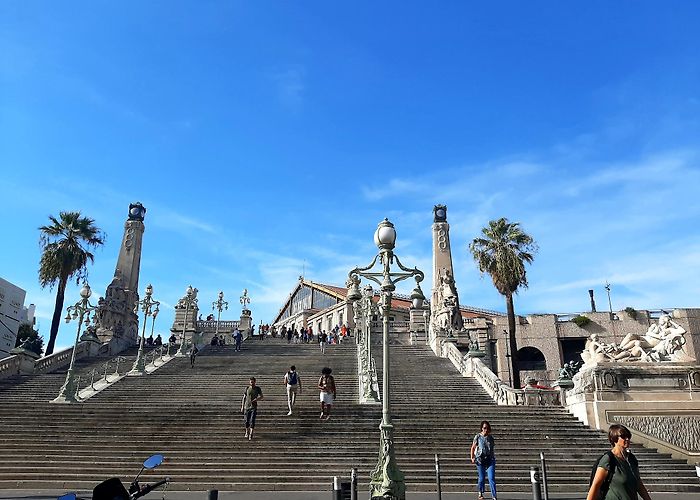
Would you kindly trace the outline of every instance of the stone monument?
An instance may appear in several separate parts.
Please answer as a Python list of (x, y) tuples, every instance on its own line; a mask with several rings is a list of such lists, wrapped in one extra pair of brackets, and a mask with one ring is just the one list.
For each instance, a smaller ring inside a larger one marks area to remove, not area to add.
[(125, 224), (124, 234), (113, 279), (107, 288), (104, 298), (99, 298), (97, 314), (99, 326), (96, 333), (101, 342), (110, 342), (110, 352), (118, 352), (129, 346), (134, 345), (138, 342), (138, 318), (134, 311), (134, 306), (139, 299), (138, 288), (143, 235), (145, 228), (143, 223), (146, 209), (140, 202), (129, 204), (128, 218)]
[(463, 330), (463, 321), (459, 309), (459, 300), (454, 278), (449, 231), (449, 225), (447, 221), (447, 207), (443, 205), (435, 205), (433, 210), (434, 214), (433, 233), (433, 279), (431, 309), (431, 326), (435, 329), (451, 334)]

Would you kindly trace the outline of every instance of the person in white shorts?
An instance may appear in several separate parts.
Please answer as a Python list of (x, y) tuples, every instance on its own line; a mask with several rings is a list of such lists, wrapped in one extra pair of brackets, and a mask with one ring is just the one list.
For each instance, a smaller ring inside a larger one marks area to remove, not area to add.
[(319, 418), (322, 420), (328, 420), (330, 417), (330, 412), (337, 393), (334, 378), (331, 374), (333, 369), (326, 367), (322, 369), (322, 374), (317, 385), (320, 391), (320, 397), (321, 413)]

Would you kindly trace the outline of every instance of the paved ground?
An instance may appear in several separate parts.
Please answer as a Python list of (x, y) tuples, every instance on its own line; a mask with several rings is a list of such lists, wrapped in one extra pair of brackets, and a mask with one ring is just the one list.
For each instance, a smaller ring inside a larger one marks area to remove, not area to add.
[[(334, 500), (333, 491), (323, 492), (251, 492), (219, 492), (218, 500)], [(31, 500), (54, 500), (66, 492), (15, 490), (0, 490), (0, 499)], [(165, 500), (208, 500), (208, 492), (182, 492), (168, 491), (165, 495)], [(698, 493), (652, 493), (653, 500), (698, 500)], [(438, 500), (437, 492), (422, 493), (412, 493), (408, 492), (405, 500)], [(467, 499), (476, 500), (477, 494), (459, 493), (442, 493), (442, 500), (463, 500)], [(513, 494), (504, 493), (498, 497), (507, 500), (531, 500), (533, 495)], [(550, 500), (583, 499), (581, 495), (567, 495), (559, 494), (550, 496)], [(154, 492), (142, 498), (155, 500), (163, 498), (162, 492)], [(358, 500), (368, 500), (368, 495), (364, 492), (358, 492)], [(91, 499), (90, 493), (85, 493), (77, 498)]]

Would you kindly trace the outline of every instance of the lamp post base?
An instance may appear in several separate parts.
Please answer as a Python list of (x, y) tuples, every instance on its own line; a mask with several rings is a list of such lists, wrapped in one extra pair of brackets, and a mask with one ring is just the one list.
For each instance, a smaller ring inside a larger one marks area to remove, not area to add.
[(127, 376), (139, 376), (146, 375), (145, 362), (145, 356), (141, 350), (138, 353), (137, 358), (131, 370), (127, 374)]
[(55, 399), (50, 402), (55, 403), (69, 403), (69, 404), (81, 402), (77, 394), (78, 388), (76, 381), (73, 376), (72, 371), (70, 369), (64, 384), (60, 390), (59, 395)]
[(175, 355), (177, 357), (183, 357), (187, 356), (187, 343), (183, 340), (180, 347)]
[(394, 456), (393, 429), (393, 425), (382, 423), (380, 426), (380, 451), (377, 465), (371, 475), (370, 488), (370, 498), (374, 500), (382, 499), (385, 500), (405, 500), (405, 482), (404, 475), (399, 469)]

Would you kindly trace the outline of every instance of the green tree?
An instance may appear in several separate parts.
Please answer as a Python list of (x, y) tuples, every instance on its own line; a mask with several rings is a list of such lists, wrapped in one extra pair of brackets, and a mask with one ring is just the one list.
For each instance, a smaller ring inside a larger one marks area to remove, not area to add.
[(26, 342), (28, 343), (24, 346), (27, 350), (34, 352), (40, 356), (42, 355), (44, 343), (43, 337), (29, 323), (24, 323), (19, 326), (15, 348), (21, 346)]
[(83, 217), (80, 212), (60, 212), (59, 218), (48, 216), (52, 224), (40, 227), (40, 245), (42, 249), (39, 271), (39, 281), (42, 287), (53, 287), (58, 284), (54, 310), (48, 344), (46, 348), (46, 355), (52, 355), (60, 323), (63, 309), (65, 291), (68, 280), (75, 277), (77, 283), (87, 278), (87, 262), (94, 262), (94, 256), (89, 250), (104, 244), (104, 235), (100, 229), (94, 225), (94, 219)]
[(526, 276), (525, 263), (532, 263), (537, 246), (532, 237), (521, 230), (519, 223), (511, 223), (505, 218), (489, 221), (487, 227), (482, 228), (482, 237), (475, 238), (469, 245), (469, 249), (478, 266), (480, 272), (489, 274), (497, 291), (506, 298), (508, 325), (508, 338), (511, 355), (511, 361), (514, 387), (520, 389), (520, 376), (517, 357), (516, 329), (513, 296), (518, 291), (519, 287), (527, 288), (528, 284)]

